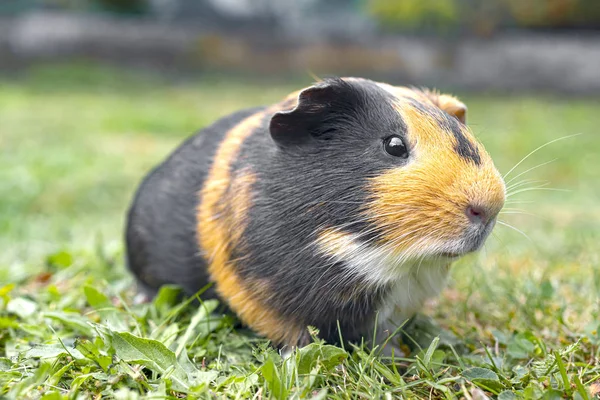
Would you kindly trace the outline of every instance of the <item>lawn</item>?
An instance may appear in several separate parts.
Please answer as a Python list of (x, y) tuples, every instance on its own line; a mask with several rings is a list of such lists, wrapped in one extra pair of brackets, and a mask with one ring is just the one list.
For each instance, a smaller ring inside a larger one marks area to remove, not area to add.
[(122, 235), (125, 210), (141, 177), (189, 134), (237, 108), (272, 102), (298, 87), (298, 83), (266, 83), (210, 77), (175, 80), (92, 66), (40, 67), (14, 77), (0, 76), (0, 381), (0, 397), (58, 399), (93, 398), (217, 398), (449, 398), (592, 398), (600, 393), (600, 167), (600, 98), (567, 98), (559, 96), (464, 95), (471, 126), (505, 174), (529, 152), (558, 138), (518, 165), (506, 178), (514, 187), (501, 219), (517, 229), (499, 225), (481, 253), (465, 258), (453, 266), (451, 284), (439, 299), (430, 303), (407, 334), (404, 357), (393, 361), (380, 358), (375, 348), (342, 349), (314, 342), (285, 361), (263, 340), (235, 327), (231, 317), (214, 315), (214, 301), (198, 306), (175, 302), (176, 288), (164, 288), (152, 304), (133, 305), (132, 280), (124, 268)]

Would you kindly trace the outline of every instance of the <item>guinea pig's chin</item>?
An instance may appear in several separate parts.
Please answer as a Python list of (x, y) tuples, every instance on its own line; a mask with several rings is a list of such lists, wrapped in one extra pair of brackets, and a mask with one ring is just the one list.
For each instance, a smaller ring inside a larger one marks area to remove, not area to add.
[(495, 218), (490, 221), (484, 226), (470, 226), (462, 237), (447, 246), (447, 249), (443, 249), (439, 252), (439, 256), (451, 259), (457, 259), (469, 253), (478, 251), (483, 245), (493, 229), (497, 220)]

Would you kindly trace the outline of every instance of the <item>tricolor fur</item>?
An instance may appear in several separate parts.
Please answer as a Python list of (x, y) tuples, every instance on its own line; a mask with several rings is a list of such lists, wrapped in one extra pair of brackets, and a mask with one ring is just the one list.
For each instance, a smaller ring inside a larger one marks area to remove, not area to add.
[[(145, 180), (131, 209), (127, 234), (129, 264), (143, 286), (151, 291), (166, 283), (177, 283), (192, 293), (212, 281), (215, 287), (206, 296), (218, 296), (250, 327), (278, 344), (299, 345), (308, 341), (307, 326), (316, 326), (327, 341), (357, 340), (373, 331), (376, 314), (385, 325), (392, 319), (397, 323), (415, 313), (427, 297), (435, 296), (443, 286), (449, 265), (459, 256), (479, 248), (494, 225), (494, 220), (504, 203), (505, 186), (492, 161), (464, 123), (466, 107), (454, 97), (433, 92), (397, 87), (356, 78), (330, 79), (293, 94), (274, 106), (240, 112), (219, 121), (187, 141)], [(407, 159), (397, 159), (384, 152), (382, 142), (392, 134), (402, 138), (410, 151)], [(470, 206), (486, 212), (485, 223), (474, 223), (465, 212)]]

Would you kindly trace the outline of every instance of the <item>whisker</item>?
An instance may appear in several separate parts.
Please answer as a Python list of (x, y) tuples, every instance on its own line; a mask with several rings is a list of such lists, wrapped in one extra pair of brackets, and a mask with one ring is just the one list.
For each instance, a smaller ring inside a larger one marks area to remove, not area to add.
[(570, 135), (555, 139), (540, 146), (532, 151), (524, 157), (514, 166), (503, 176), (503, 179), (507, 180), (506, 179), (510, 174), (513, 171), (526, 160), (532, 155), (543, 148), (558, 141), (578, 136), (582, 135), (582, 133), (577, 133), (579, 134)]
[(534, 243), (532, 239), (526, 234), (522, 231), (515, 227), (505, 222), (506, 221), (497, 220), (498, 223), (514, 230), (522, 235), (532, 243)]
[(536, 180), (529, 179), (527, 180), (523, 180), (506, 187), (506, 192), (510, 192), (518, 187), (523, 186), (529, 184), (546, 184), (550, 183), (548, 181)]
[(522, 190), (527, 189), (537, 188), (541, 188), (545, 187), (549, 185), (549, 182), (545, 182), (536, 186), (533, 186), (525, 188), (521, 188), (516, 190), (508, 191), (506, 193), (506, 197), (508, 197)]
[(544, 191), (548, 191), (567, 192), (571, 192), (571, 190), (565, 189), (553, 188), (539, 187), (536, 187), (532, 188), (526, 188), (518, 190), (512, 193), (507, 194), (506, 197), (508, 198), (516, 194), (517, 194), (530, 191), (537, 191), (535, 190)]
[(505, 204), (530, 204), (535, 202), (532, 200), (522, 200), (512, 199), (514, 200), (509, 200), (505, 201)]
[(517, 214), (531, 216), (549, 222), (550, 220), (541, 216), (530, 212), (524, 211), (508, 211), (506, 212), (502, 211), (498, 214), (506, 215)]
[(510, 184), (510, 183), (519, 177), (529, 172), (538, 168), (549, 164), (557, 160), (559, 158), (555, 158), (555, 159), (545, 162), (533, 167), (528, 169), (525, 171), (520, 173), (512, 178), (508, 181), (507, 180), (506, 185)]
[(492, 231), (491, 233), (494, 238), (500, 242), (501, 248), (506, 248), (506, 247), (505, 243), (501, 240), (500, 236), (497, 235), (495, 231)]

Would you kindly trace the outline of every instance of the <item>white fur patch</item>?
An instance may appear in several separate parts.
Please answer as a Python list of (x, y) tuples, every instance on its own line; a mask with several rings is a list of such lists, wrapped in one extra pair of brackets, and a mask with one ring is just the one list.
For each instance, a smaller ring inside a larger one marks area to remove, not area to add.
[(419, 310), (427, 299), (438, 295), (446, 284), (450, 259), (426, 257), (417, 259), (407, 257), (403, 254), (398, 254), (383, 247), (371, 245), (360, 240), (355, 234), (347, 234), (328, 238), (326, 234), (317, 244), (322, 251), (336, 261), (342, 261), (347, 268), (349, 273), (361, 276), (369, 282), (377, 286), (391, 285), (392, 288), (379, 311), (378, 321), (382, 324), (391, 322), (395, 325), (399, 325)]
[(405, 275), (394, 284), (387, 298), (383, 300), (382, 307), (379, 311), (378, 320), (381, 324), (387, 324), (391, 323), (392, 326), (399, 326), (421, 309), (426, 300), (437, 296), (446, 285), (448, 270), (447, 264), (442, 264), (438, 261), (435, 263), (425, 261), (419, 265), (413, 265), (410, 272)]

